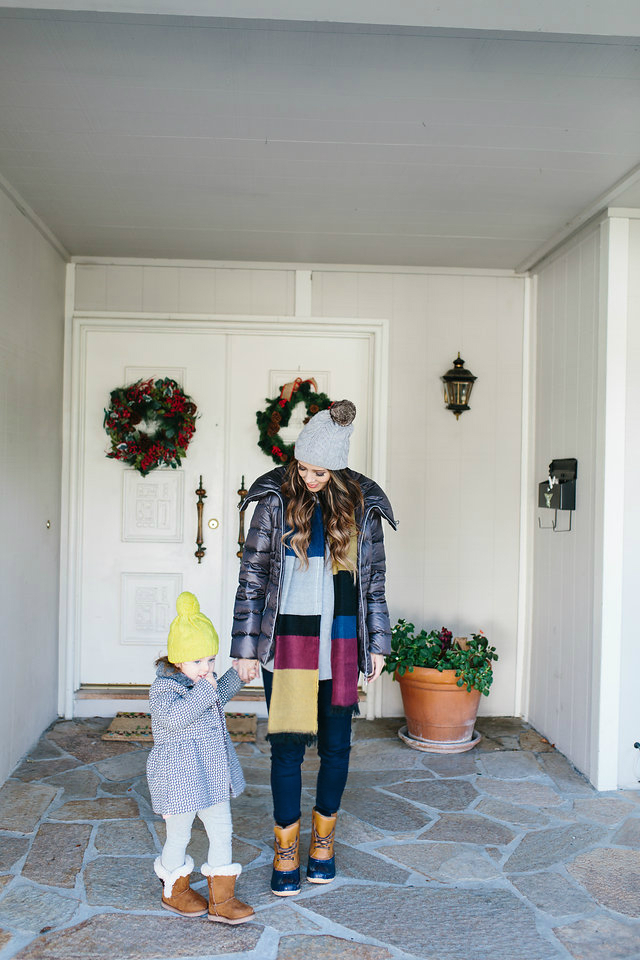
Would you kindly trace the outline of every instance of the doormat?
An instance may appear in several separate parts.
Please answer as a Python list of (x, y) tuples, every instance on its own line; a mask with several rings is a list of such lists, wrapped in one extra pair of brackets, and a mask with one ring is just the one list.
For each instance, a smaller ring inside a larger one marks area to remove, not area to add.
[(153, 742), (150, 714), (142, 712), (118, 712), (101, 738), (106, 741), (126, 741)]
[[(118, 712), (101, 738), (106, 741), (131, 741), (153, 743), (150, 714), (138, 712)], [(232, 742), (256, 742), (257, 718), (256, 714), (236, 713), (226, 713), (226, 720), (227, 726)]]

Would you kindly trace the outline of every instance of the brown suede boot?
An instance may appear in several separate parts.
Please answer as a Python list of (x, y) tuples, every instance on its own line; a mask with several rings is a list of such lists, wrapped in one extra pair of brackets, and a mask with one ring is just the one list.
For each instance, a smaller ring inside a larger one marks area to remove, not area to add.
[(187, 855), (184, 865), (173, 871), (168, 871), (163, 865), (160, 856), (154, 861), (154, 869), (163, 884), (162, 907), (185, 918), (196, 918), (204, 916), (207, 912), (208, 907), (206, 899), (190, 888), (190, 875), (193, 869), (193, 859)]
[(329, 817), (325, 817), (314, 808), (312, 812), (312, 834), (307, 871), (307, 881), (314, 883), (330, 883), (335, 877), (334, 841), (337, 816), (337, 812)]
[(237, 899), (234, 894), (236, 881), (242, 870), (241, 865), (236, 863), (225, 866), (213, 867), (206, 863), (201, 866), (201, 873), (207, 878), (209, 891), (208, 919), (212, 921), (235, 925), (250, 921), (254, 916), (254, 910), (248, 905)]

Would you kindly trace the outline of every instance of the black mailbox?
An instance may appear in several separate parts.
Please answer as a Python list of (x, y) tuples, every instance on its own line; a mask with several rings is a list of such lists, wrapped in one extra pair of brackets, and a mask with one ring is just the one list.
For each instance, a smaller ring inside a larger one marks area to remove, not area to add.
[(573, 458), (553, 459), (549, 465), (549, 480), (539, 483), (538, 502), (538, 507), (559, 510), (575, 510), (575, 505), (577, 470), (577, 459)]

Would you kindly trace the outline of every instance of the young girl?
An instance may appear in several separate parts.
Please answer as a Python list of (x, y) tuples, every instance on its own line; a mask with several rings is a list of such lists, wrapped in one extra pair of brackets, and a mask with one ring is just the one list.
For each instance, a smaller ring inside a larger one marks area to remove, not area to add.
[[(242, 872), (240, 864), (232, 862), (232, 826), (229, 796), (239, 796), (245, 785), (240, 765), (226, 728), (223, 705), (239, 691), (243, 682), (235, 669), (229, 669), (218, 682), (213, 670), (219, 645), (217, 634), (210, 620), (200, 612), (198, 600), (192, 593), (184, 592), (177, 598), (177, 615), (168, 632), (168, 654), (157, 661), (157, 676), (150, 689), (149, 699), (154, 743), (147, 762), (147, 774), (153, 810), (164, 817), (166, 825), (166, 842), (153, 867), (163, 884), (162, 907), (187, 918), (201, 917), (208, 913), (208, 920), (237, 925), (251, 919), (255, 911), (234, 897), (236, 877)], [(209, 840), (208, 860), (200, 869), (208, 881), (209, 903), (189, 886), (194, 863), (186, 851), (196, 813), (204, 824)]]
[(248, 679), (260, 660), (269, 714), (268, 735), (271, 745), (271, 782), (274, 806), (275, 853), (271, 884), (272, 893), (284, 897), (300, 892), (299, 845), (301, 806), (301, 768), (306, 744), (317, 743), (320, 758), (307, 875), (309, 882), (328, 883), (335, 877), (334, 838), (337, 815), (348, 772), (352, 715), (358, 711), (358, 670), (371, 682), (379, 676), (390, 648), (390, 627), (385, 595), (385, 559), (381, 517), (396, 527), (389, 501), (375, 482), (346, 468), (355, 407), (350, 401), (340, 401), (313, 416), (302, 430), (295, 445), (295, 458), (288, 468), (279, 467), (256, 480), (242, 505), (257, 501), (243, 554), (235, 605), (232, 648), (241, 678)]

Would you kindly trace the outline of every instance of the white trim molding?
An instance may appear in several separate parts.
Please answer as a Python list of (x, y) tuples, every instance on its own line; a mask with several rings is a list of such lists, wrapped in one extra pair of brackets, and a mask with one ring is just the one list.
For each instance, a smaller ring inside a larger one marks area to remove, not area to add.
[(0, 190), (6, 195), (16, 208), (35, 228), (42, 236), (66, 262), (70, 262), (71, 258), (68, 251), (54, 233), (22, 197), (16, 189), (0, 174)]
[(286, 271), (292, 272), (331, 273), (372, 273), (404, 275), (437, 275), (515, 277), (521, 275), (511, 268), (489, 268), (412, 266), (303, 262), (258, 261), (148, 258), (132, 257), (72, 256), (71, 261), (79, 266), (94, 265), (111, 266), (168, 267), (204, 269)]

